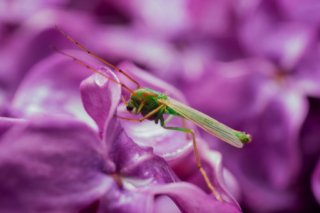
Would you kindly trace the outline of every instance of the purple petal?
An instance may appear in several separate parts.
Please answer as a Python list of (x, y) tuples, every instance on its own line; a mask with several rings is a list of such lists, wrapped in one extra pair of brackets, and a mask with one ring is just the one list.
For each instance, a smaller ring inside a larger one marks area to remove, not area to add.
[(266, 98), (264, 96), (260, 96), (260, 85), (264, 83), (265, 80), (260, 76), (260, 73), (269, 72), (273, 67), (267, 62), (263, 60), (253, 59), (248, 59), (246, 60), (239, 60), (227, 63), (210, 63), (210, 66), (203, 68), (202, 72), (199, 76), (195, 76), (193, 81), (187, 81), (181, 85), (181, 89), (185, 92), (185, 95), (191, 103), (191, 106), (207, 114), (212, 116), (216, 119), (229, 125), (236, 121), (247, 117), (256, 111), (258, 107), (256, 103), (260, 103), (260, 99)]
[(207, 37), (208, 35), (219, 36), (225, 36), (229, 34), (232, 23), (231, 12), (231, 5), (230, 1), (216, 0), (202, 1), (200, 2), (196, 0), (191, 0), (186, 3), (186, 11), (191, 24), (190, 28), (191, 32), (204, 33)]
[(215, 185), (215, 187), (222, 196), (224, 201), (232, 202), (234, 205), (238, 205), (237, 201), (236, 201), (231, 192), (235, 193), (240, 190), (239, 189), (237, 184), (239, 184), (237, 182), (232, 175), (227, 169), (222, 166), (222, 156), (220, 152), (211, 150), (210, 149), (204, 141), (200, 141), (201, 145), (198, 145), (200, 155), (203, 159), (210, 167), (209, 167), (213, 173), (213, 178)]
[(227, 213), (236, 212), (241, 212), (237, 207), (231, 204), (224, 202), (219, 202), (213, 199), (214, 198), (212, 195), (208, 195), (198, 188), (190, 184), (184, 183), (172, 183), (174, 184), (169, 184), (162, 186), (154, 186), (151, 191), (156, 195), (166, 195), (170, 197), (178, 206), (183, 212), (212, 212), (223, 212)]
[(153, 70), (157, 70), (166, 71), (174, 69), (176, 70), (180, 60), (180, 56), (176, 49), (169, 44), (165, 41), (160, 40), (152, 36), (145, 33), (138, 28), (132, 27), (116, 27), (108, 26), (107, 28), (103, 28), (97, 32), (95, 38), (94, 36), (95, 41), (92, 41), (94, 48), (105, 55), (109, 58), (115, 57), (115, 58), (123, 60), (123, 58), (137, 62), (141, 64), (145, 64)]
[[(268, 112), (275, 113), (272, 117), (268, 115), (262, 116), (261, 124), (260, 128), (265, 128), (257, 139), (264, 143), (265, 146), (271, 148), (267, 158), (270, 166), (270, 179), (273, 184), (277, 186), (284, 186), (289, 185), (296, 177), (298, 171), (299, 173), (300, 165), (298, 139), (298, 133), (307, 114), (308, 108), (308, 103), (306, 99), (291, 91), (285, 92), (283, 91), (270, 103)], [(274, 147), (275, 142), (278, 145)], [(282, 147), (278, 143), (282, 143)], [(262, 151), (265, 152), (266, 148)]]
[(151, 32), (157, 33), (159, 37), (160, 36), (171, 36), (185, 30), (186, 26), (190, 23), (190, 21), (187, 16), (186, 11), (187, 7), (186, 3), (180, 0), (175, 0), (171, 2), (171, 8), (164, 11), (158, 9), (163, 7), (163, 2), (155, 0), (151, 2), (149, 1), (130, 1), (130, 3), (123, 1), (117, 1), (116, 3), (118, 7), (122, 8), (127, 11), (127, 13), (133, 14), (132, 18), (133, 17), (137, 23), (136, 23), (140, 28), (144, 28), (151, 29)]
[[(140, 123), (123, 120), (121, 120), (121, 123), (124, 128), (127, 135), (132, 138), (134, 142), (143, 147), (152, 147), (155, 153), (169, 160), (171, 159), (175, 159), (184, 155), (190, 151), (192, 147), (191, 140), (187, 138), (186, 134), (182, 132), (167, 130), (163, 128), (158, 124), (156, 124), (152, 121), (148, 121), (146, 120)], [(182, 126), (181, 121), (172, 121), (169, 125), (176, 126)], [(122, 109), (122, 111), (118, 111), (119, 115), (127, 117), (132, 117)]]
[(93, 202), (106, 192), (108, 188), (114, 184), (114, 180), (105, 174), (112, 171), (112, 164), (107, 164), (107, 160), (102, 153), (100, 153), (101, 146), (95, 134), (87, 126), (75, 121), (50, 119), (46, 116), (46, 121), (42, 118), (24, 125), (20, 125), (11, 129), (3, 138), (0, 144), (1, 147), (0, 152), (0, 192), (1, 199), (0, 206), (1, 212), (24, 212), (28, 210), (32, 212), (73, 212), (78, 211), (82, 208), (87, 206)]
[(35, 114), (75, 117), (93, 126), (94, 125), (90, 117), (85, 112), (83, 108), (79, 92), (80, 81), (85, 78), (90, 72), (65, 56), (59, 55), (53, 55), (35, 66), (33, 68), (20, 86), (13, 101), (13, 107), (21, 113), (23, 117), (29, 117)]
[(315, 0), (307, 0), (303, 1), (295, 0), (281, 0), (276, 2), (282, 9), (285, 14), (292, 19), (296, 21), (302, 21), (307, 23), (305, 24), (319, 24), (320, 20), (320, 16), (318, 12), (320, 7), (320, 5), (319, 1)]
[(99, 213), (113, 212), (134, 213), (139, 212), (143, 213), (154, 212), (152, 206), (153, 208), (153, 199), (152, 194), (143, 192), (140, 192), (136, 190), (131, 191), (129, 190), (127, 191), (109, 191), (112, 193), (107, 193), (102, 199), (101, 205), (99, 211)]
[[(104, 125), (108, 123), (114, 114), (117, 107), (120, 101), (121, 89), (120, 85), (110, 81), (102, 76), (98, 75), (93, 75), (88, 78), (81, 83), (81, 94), (82, 100), (84, 107), (89, 115), (94, 119), (99, 128), (101, 133), (104, 129)], [(117, 79), (113, 72), (102, 68), (102, 71), (108, 73), (113, 79)]]
[[(186, 212), (190, 213), (197, 212), (219, 212), (232, 213), (241, 212), (237, 207), (229, 203), (216, 201), (212, 195), (205, 194), (202, 190), (188, 183), (170, 183), (172, 184), (160, 185), (155, 185), (149, 188), (140, 187), (142, 188), (132, 189), (121, 193), (111, 193), (106, 195), (101, 203), (101, 207), (99, 212), (121, 212), (132, 213), (139, 212), (143, 213), (154, 212)], [(113, 202), (116, 200), (120, 200), (123, 202)]]
[(264, 11), (260, 11), (254, 15), (247, 18), (240, 30), (240, 38), (244, 48), (256, 56), (267, 57), (277, 62), (284, 69), (292, 69), (301, 58), (307, 49), (312, 43), (314, 39), (315, 33), (314, 29), (297, 23), (285, 23), (277, 21), (271, 14)]
[(106, 134), (105, 135), (105, 140), (108, 147), (108, 152), (111, 159), (115, 162), (120, 173), (125, 177), (132, 180), (134, 185), (134, 179), (138, 180), (139, 179), (147, 185), (158, 183), (166, 183), (171, 182), (179, 180), (178, 179), (164, 159), (154, 154), (152, 148), (144, 148), (139, 146), (135, 143), (126, 134), (122, 126), (115, 118), (111, 122), (112, 125), (109, 126)]
[[(68, 33), (72, 35), (81, 35), (83, 38), (90, 37), (95, 25), (89, 16), (79, 12), (49, 9), (35, 13), (13, 30), (11, 30), (8, 36), (2, 40), (2, 44), (0, 48), (0, 58), (3, 58), (0, 62), (0, 79), (3, 84), (10, 93), (10, 97), (17, 86), (32, 66), (47, 56), (55, 51), (50, 46), (56, 46), (60, 48), (74, 45), (58, 32), (54, 27), (56, 25), (64, 29), (68, 29)], [(74, 21), (79, 21), (84, 25), (73, 25)], [(40, 19), (42, 23), (38, 23)], [(8, 73), (12, 73), (9, 76)], [(9, 30), (11, 26), (9, 25)]]
[(7, 132), (10, 129), (16, 125), (20, 124), (21, 123), (25, 122), (25, 120), (21, 119), (12, 118), (4, 117), (0, 117), (0, 140), (6, 131)]
[(242, 150), (233, 150), (226, 146), (224, 153), (226, 157), (225, 160), (227, 166), (236, 176), (243, 188), (244, 199), (249, 207), (255, 211), (263, 208), (267, 211), (286, 210), (295, 208), (299, 204), (299, 200), (298, 196), (290, 191), (289, 186), (297, 181), (298, 175), (301, 170), (301, 161), (299, 153), (298, 134), (307, 112), (308, 104), (304, 98), (291, 91), (279, 91), (276, 97), (270, 100), (265, 109), (257, 119), (254, 123), (259, 123), (257, 127), (252, 126), (250, 132), (253, 136), (253, 142)]
[[(123, 187), (123, 190), (116, 189), (112, 190), (112, 193), (108, 193), (102, 199), (100, 211), (103, 212), (146, 212), (154, 212), (159, 207), (154, 207), (156, 200), (150, 190), (155, 186), (179, 180), (178, 179), (164, 159), (158, 156), (154, 155), (151, 148), (142, 148), (137, 145), (126, 135), (121, 126), (114, 117), (109, 126), (105, 135), (106, 144), (109, 146), (109, 155), (116, 164), (118, 173), (119, 173)], [(169, 202), (172, 208), (176, 209), (174, 204)]]
[(318, 163), (314, 171), (312, 178), (312, 188), (314, 195), (320, 205), (320, 161), (318, 161)]
[(173, 213), (177, 212), (176, 213), (182, 212), (181, 211), (177, 205), (169, 196), (163, 195), (159, 195), (155, 198), (154, 205), (154, 212), (157, 213), (168, 212)]
[(147, 29), (150, 32), (166, 39), (175, 38), (179, 36), (187, 36), (196, 32), (200, 35), (204, 34), (207, 35), (213, 35), (218, 36), (225, 35), (228, 31), (231, 24), (231, 5), (229, 1), (213, 0), (200, 2), (195, 0), (184, 1), (180, 0), (175, 0), (171, 1), (171, 7), (166, 10), (161, 10), (164, 6), (163, 2), (158, 0), (151, 1), (132, 1), (129, 3), (125, 1), (117, 1), (115, 4), (132, 15), (136, 25), (143, 30)]
[[(238, 204), (234, 197), (236, 196), (239, 197), (240, 190), (237, 182), (231, 173), (226, 169), (222, 165), (222, 156), (220, 152), (212, 150), (210, 150), (205, 141), (197, 137), (197, 144), (199, 156), (203, 165), (204, 169), (212, 183), (215, 188), (222, 197), (223, 200), (232, 203), (238, 207)], [(190, 155), (184, 158), (173, 163), (175, 171), (182, 180), (190, 182), (199, 187), (204, 191), (209, 194), (211, 194), (211, 192), (206, 184), (202, 175), (197, 167), (193, 151)], [(188, 166), (185, 165), (185, 162), (188, 162)]]
[(308, 50), (310, 51), (306, 52), (304, 56), (300, 62), (296, 67), (294, 76), (293, 76), (296, 89), (306, 94), (311, 96), (320, 97), (320, 87), (318, 82), (320, 81), (320, 64), (319, 60), (320, 54), (319, 49), (320, 45), (319, 41), (313, 44), (313, 46)]
[(3, 21), (11, 22), (11, 23), (15, 22), (19, 22), (29, 17), (33, 14), (39, 11), (43, 10), (47, 8), (59, 6), (67, 2), (66, 0), (54, 0), (36, 1), (28, 2), (28, 6), (26, 5), (22, 5), (22, 2), (18, 0), (15, 0), (11, 1), (6, 1), (2, 2), (0, 12), (0, 20)]

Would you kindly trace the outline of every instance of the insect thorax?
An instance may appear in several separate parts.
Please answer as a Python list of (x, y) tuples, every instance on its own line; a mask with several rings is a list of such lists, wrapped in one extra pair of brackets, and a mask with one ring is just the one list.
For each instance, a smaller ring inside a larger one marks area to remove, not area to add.
[(167, 99), (167, 95), (164, 94), (153, 90), (148, 88), (139, 88), (132, 93), (130, 98), (127, 104), (127, 109), (132, 112), (137, 114), (142, 113), (140, 114), (145, 115), (147, 114), (158, 107), (160, 105), (159, 100), (163, 99)]

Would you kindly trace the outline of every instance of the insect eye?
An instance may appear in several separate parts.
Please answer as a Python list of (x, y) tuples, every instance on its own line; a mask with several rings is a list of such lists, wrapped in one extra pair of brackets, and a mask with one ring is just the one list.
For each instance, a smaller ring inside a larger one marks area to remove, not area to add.
[(126, 108), (128, 111), (131, 111), (135, 108), (131, 105), (127, 105)]

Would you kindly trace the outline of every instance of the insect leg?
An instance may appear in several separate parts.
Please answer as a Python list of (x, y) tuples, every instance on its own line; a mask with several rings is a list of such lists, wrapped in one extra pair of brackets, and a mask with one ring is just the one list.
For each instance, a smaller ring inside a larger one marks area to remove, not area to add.
[(121, 85), (122, 88), (124, 88), (131, 93), (133, 93), (133, 91), (128, 87), (124, 84), (120, 82), (118, 82), (113, 78), (112, 78), (102, 71), (96, 69), (91, 66), (87, 63), (78, 58), (59, 49), (55, 47), (53, 47), (55, 51), (70, 58), (82, 66), (83, 66), (94, 73), (96, 73), (104, 77), (117, 84)]
[(128, 103), (127, 102), (124, 96), (122, 94), (121, 99), (124, 104)]
[(141, 103), (138, 109), (137, 108), (137, 113), (140, 113), (143, 108), (145, 104), (145, 102), (141, 102)]
[(64, 31), (57, 26), (54, 27), (65, 37), (73, 43), (79, 48), (86, 52), (90, 55), (92, 56), (107, 66), (124, 75), (125, 76), (135, 84), (136, 84), (137, 88), (140, 88), (140, 84), (135, 80), (128, 74), (114, 65), (104, 59), (92, 52), (83, 45), (64, 32)]
[(160, 111), (164, 109), (163, 108), (166, 106), (162, 104), (161, 106), (160, 104), (157, 108), (153, 110), (143, 117), (139, 119), (129, 118), (124, 117), (120, 116), (117, 116), (118, 118), (127, 120), (137, 122), (141, 122), (146, 119), (147, 119)]
[(170, 127), (163, 125), (161, 126), (164, 128), (170, 130), (172, 130), (184, 132), (188, 134), (189, 132), (192, 136), (192, 138), (193, 144), (195, 157), (197, 166), (205, 181), (208, 187), (211, 191), (218, 201), (222, 201), (221, 195), (218, 192), (214, 187), (211, 182), (201, 163), (199, 156), (198, 150), (197, 148), (195, 134), (193, 130), (192, 129), (176, 127)]
[(130, 121), (136, 122), (140, 122), (140, 120), (138, 119), (130, 118), (119, 116), (117, 114), (117, 118)]
[[(164, 121), (165, 126), (167, 124), (169, 124), (167, 123), (171, 121), (170, 120), (175, 116), (170, 114)], [(185, 119), (182, 119), (182, 126), (183, 128), (187, 128), (187, 124)], [(191, 139), (189, 134), (186, 134), (186, 137), (189, 141)]]

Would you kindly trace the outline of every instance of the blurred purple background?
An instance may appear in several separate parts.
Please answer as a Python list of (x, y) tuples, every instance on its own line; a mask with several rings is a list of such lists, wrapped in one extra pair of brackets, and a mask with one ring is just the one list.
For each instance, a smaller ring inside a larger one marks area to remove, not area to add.
[[(314, 0), (301, 1), (295, 0), (136, 0), (129, 1), (121, 0), (114, 1), (109, 0), (0, 0), (0, 112), (2, 116), (19, 117), (19, 107), (23, 107), (26, 94), (33, 96), (32, 92), (21, 95), (23, 88), (28, 88), (22, 82), (32, 75), (31, 70), (56, 53), (51, 47), (56, 46), (61, 49), (75, 48), (73, 44), (53, 28), (56, 25), (101, 56), (116, 64), (122, 61), (129, 61), (145, 69), (179, 89), (185, 96), (191, 106), (237, 129), (243, 130), (253, 135), (253, 142), (240, 150), (231, 147), (202, 132), (210, 147), (221, 152), (223, 157), (223, 164), (234, 176), (240, 187), (240, 194), (234, 195), (244, 212), (319, 212), (320, 194), (320, 42), (320, 1)], [(68, 74), (57, 71), (57, 75), (49, 78), (68, 79)], [(62, 80), (61, 85), (65, 85), (69, 80)], [(87, 74), (82, 74), (81, 79)]]

